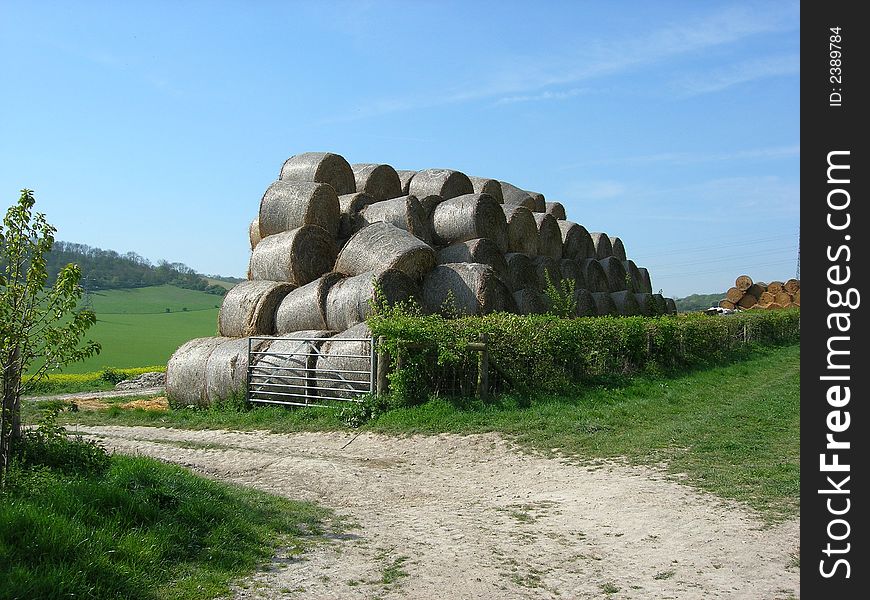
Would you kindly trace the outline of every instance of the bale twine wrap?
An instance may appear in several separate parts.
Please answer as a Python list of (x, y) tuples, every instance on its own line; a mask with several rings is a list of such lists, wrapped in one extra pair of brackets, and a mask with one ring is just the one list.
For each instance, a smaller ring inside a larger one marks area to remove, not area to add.
[(633, 260), (629, 259), (623, 262), (623, 266), (629, 277), (633, 292), (642, 291), (643, 283), (643, 279), (637, 266)]
[(224, 297), (219, 313), (218, 322), (220, 336), (241, 337), (257, 335), (273, 335), (275, 331), (275, 320), (278, 307), (286, 295), (296, 287), (285, 282), (267, 281), (244, 281), (230, 289)]
[(738, 306), (745, 309), (751, 308), (758, 303), (758, 299), (751, 294), (746, 293), (737, 303)]
[(388, 269), (377, 272), (373, 271), (338, 281), (329, 289), (325, 305), (325, 321), (328, 329), (335, 331), (343, 331), (363, 321), (372, 314), (372, 304), (376, 302), (375, 285), (382, 291), (382, 300), (391, 306), (414, 299), (418, 306), (423, 305), (419, 288), (411, 277), (396, 269)]
[(529, 192), (504, 181), (500, 181), (505, 205), (506, 204), (520, 205), (524, 206), (533, 212), (543, 213), (546, 209), (545, 199), (542, 195)]
[(427, 243), (431, 243), (432, 239), (431, 225), (427, 213), (414, 195), (405, 196), (377, 202), (368, 205), (361, 210), (354, 219), (353, 226), (354, 233), (375, 222), (386, 222), (406, 231)]
[(247, 381), (249, 344), (252, 351), (258, 351), (269, 344), (268, 340), (252, 340), (248, 337), (229, 339), (215, 348), (208, 358), (206, 365), (206, 397), (209, 405), (242, 395), (246, 389)]
[(607, 276), (599, 261), (593, 258), (581, 260), (580, 265), (584, 275), (586, 287), (590, 292), (610, 292)]
[(566, 212), (564, 206), (559, 202), (545, 202), (545, 213), (551, 215), (558, 220), (565, 221), (567, 218)]
[(523, 315), (538, 314), (545, 314), (549, 308), (546, 296), (536, 289), (524, 288), (514, 292), (513, 297), (518, 313)]
[(504, 213), (500, 205), (491, 196), (483, 194), (467, 194), (445, 200), (436, 206), (432, 216), (435, 242), (441, 245), (448, 245), (477, 238), (486, 238), (494, 242), (502, 254), (508, 251), (507, 225)]
[(507, 204), (500, 204), (501, 208), (505, 216), (507, 227), (508, 251), (533, 255), (537, 253), (538, 239), (537, 224), (531, 211), (524, 206)]
[(609, 316), (607, 315), (617, 316), (620, 314), (609, 292), (591, 292), (594, 304), (596, 316)]
[(560, 229), (562, 241), (562, 257), (577, 260), (582, 260), (588, 258), (594, 258), (594, 246), (590, 235), (586, 228), (576, 223), (565, 220), (559, 220), (558, 225)]
[(397, 175), (399, 176), (401, 187), (401, 191), (404, 196), (409, 194), (410, 181), (417, 173), (417, 171), (411, 170), (397, 170)]
[(593, 246), (595, 250), (595, 257), (600, 260), (613, 255), (613, 251), (609, 236), (605, 233), (599, 232), (590, 232), (590, 236), (593, 242)]
[(631, 304), (632, 299), (636, 307), (634, 312), (623, 312), (632, 310), (631, 306), (621, 307), (617, 301), (617, 305), (620, 309), (620, 314), (627, 315), (631, 314), (635, 315), (652, 316), (656, 316), (656, 306), (652, 294), (646, 293), (635, 293), (625, 291), (621, 292), (615, 292), (610, 295), (618, 294), (625, 298), (627, 304)]
[[(424, 277), (422, 290), (425, 307), (436, 313), (456, 311), (460, 315), (481, 315), (498, 311), (508, 311), (514, 307), (512, 295), (506, 286), (499, 280), (491, 266), (477, 263), (448, 263), (436, 267)], [(449, 306), (448, 299), (452, 296), (454, 306)]]
[(619, 237), (615, 236), (609, 236), (609, 238), (613, 255), (621, 261), (626, 261), (627, 257), (624, 245), (622, 241)]
[(774, 302), (783, 306), (791, 302), (792, 299), (790, 294), (784, 290), (774, 294)]
[(677, 314), (677, 307), (674, 299), (669, 297), (665, 297), (666, 307), (666, 314), (675, 315)]
[(478, 238), (451, 245), (437, 252), (436, 259), (437, 264), (459, 263), (464, 262), (485, 264), (491, 266), (499, 278), (510, 287), (511, 280), (507, 262), (504, 256), (494, 242), (486, 238)]
[(800, 288), (800, 281), (796, 279), (792, 278), (785, 282), (783, 286), (785, 291), (791, 294), (795, 294)]
[(536, 280), (536, 289), (545, 290), (548, 285), (548, 277), (550, 282), (558, 290), (560, 287), (561, 277), (560, 260), (545, 256), (537, 256), (532, 258), (532, 264)]
[(752, 286), (753, 282), (752, 278), (747, 275), (739, 275), (735, 281), (735, 286), (739, 291), (745, 292)]
[(338, 237), (344, 239), (349, 238), (354, 232), (353, 226), (357, 215), (363, 208), (376, 202), (377, 200), (367, 193), (359, 192), (355, 193), (339, 196), (340, 215)]
[(276, 312), (276, 330), (279, 335), (286, 335), (296, 331), (309, 330), (322, 330), (331, 329), (327, 326), (326, 313), (326, 304), (329, 291), (336, 284), (344, 278), (340, 273), (330, 272), (311, 282), (292, 291), (284, 297)]
[(259, 217), (255, 217), (249, 226), (249, 235), (250, 247), (252, 251), (262, 239), (259, 227)]
[(487, 194), (493, 196), (498, 203), (504, 203), (504, 198), (500, 181), (492, 179), (469, 176), (469, 178), (472, 183), (474, 193)]
[(376, 222), (355, 233), (344, 245), (335, 262), (335, 270), (349, 276), (355, 276), (371, 271), (378, 271), (388, 268), (395, 268), (418, 280), (435, 266), (435, 253), (432, 248), (408, 232), (388, 223)]
[(639, 291), (643, 292), (652, 293), (652, 287), (650, 275), (648, 269), (644, 267), (637, 267), (641, 275), (642, 285)]
[(734, 310), (736, 306), (736, 304), (726, 299), (722, 299), (717, 305), (721, 308)]
[(587, 289), (580, 288), (575, 289), (576, 317), (596, 316), (596, 304), (591, 292), (590, 293)]
[(563, 259), (559, 262), (561, 279), (574, 281), (575, 290), (577, 289), (586, 288), (585, 275), (584, 277), (583, 269), (578, 261), (570, 259)]
[(655, 315), (664, 315), (669, 313), (668, 305), (666, 299), (661, 293), (656, 293), (652, 294), (653, 304), (655, 311)]
[(726, 299), (731, 302), (736, 304), (742, 298), (743, 294), (739, 289), (735, 287), (730, 287), (726, 292)]
[(402, 196), (402, 183), (397, 172), (392, 166), (384, 164), (376, 164), (358, 163), (351, 166), (355, 179), (356, 191), (367, 193), (378, 201), (385, 200)]
[(264, 237), (308, 225), (318, 225), (327, 231), (332, 237), (336, 237), (339, 229), (340, 207), (338, 197), (332, 187), (326, 184), (300, 181), (278, 181), (271, 183), (260, 200), (259, 217), (260, 236)]
[(769, 304), (775, 301), (775, 295), (769, 291), (764, 291), (758, 298), (759, 304)]
[(508, 267), (509, 282), (508, 286), (511, 290), (530, 289), (536, 289), (538, 286), (536, 273), (532, 261), (532, 257), (527, 254), (519, 253), (508, 253), (504, 256)]
[[(371, 339), (371, 332), (365, 323), (360, 323), (347, 330), (332, 337), (321, 346), (316, 362), (317, 372), (316, 388), (319, 396), (348, 399), (358, 396), (360, 392), (368, 392), (371, 388), (370, 380), (364, 371), (370, 371), (371, 365), (370, 353), (371, 349), (371, 341), (350, 341), (354, 339)], [(360, 371), (355, 373), (347, 371)]]
[(776, 294), (784, 290), (784, 286), (783, 282), (779, 281), (772, 281), (768, 286), (767, 291)]
[(298, 228), (265, 237), (252, 252), (249, 266), (250, 277), (255, 280), (284, 281), (300, 286), (309, 283), (332, 269), (338, 251), (335, 239), (324, 229), (316, 225), (306, 225)]
[(537, 254), (540, 256), (546, 256), (555, 259), (562, 259), (562, 234), (556, 218), (549, 214), (543, 213), (533, 213), (536, 224), (538, 236)]
[(223, 343), (231, 339), (227, 337), (208, 337), (193, 339), (180, 346), (173, 354), (167, 363), (166, 376), (166, 395), (171, 407), (176, 408), (192, 405), (197, 406), (206, 406), (208, 402), (206, 377), (208, 360), (213, 351)]
[(630, 282), (630, 277), (626, 272), (623, 262), (615, 256), (610, 256), (598, 261), (605, 273), (607, 280), (609, 289), (614, 292), (628, 290), (627, 278)]
[(431, 195), (438, 195), (446, 200), (456, 197), (474, 193), (473, 185), (468, 176), (461, 172), (447, 169), (426, 169), (417, 173), (410, 181), (408, 194), (420, 197)]
[(301, 181), (330, 184), (338, 196), (356, 192), (355, 176), (350, 165), (341, 155), (325, 152), (307, 152), (290, 157), (283, 165), (281, 169), (279, 179), (285, 181)]
[[(333, 336), (335, 332), (320, 330), (301, 330), (274, 338), (258, 350), (271, 353), (266, 355), (255, 355), (253, 362), (251, 390), (260, 399), (282, 402), (305, 402), (304, 398), (286, 395), (291, 394), (305, 395), (306, 389), (309, 394), (316, 394), (316, 380), (312, 376), (323, 341)], [(305, 340), (292, 338), (310, 338)]]

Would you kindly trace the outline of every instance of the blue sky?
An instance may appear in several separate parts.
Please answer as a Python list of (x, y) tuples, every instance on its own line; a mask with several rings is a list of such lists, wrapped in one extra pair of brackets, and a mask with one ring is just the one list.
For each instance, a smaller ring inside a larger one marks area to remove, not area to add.
[(353, 162), (380, 162), (407, 169), (444, 167), (508, 181), (564, 203), (570, 219), (622, 238), (630, 258), (650, 268), (654, 287), (674, 296), (725, 290), (741, 272), (766, 281), (795, 276), (799, 221), (799, 3), (786, 2), (144, 2), (22, 2), (0, 1), (0, 191), (9, 206), (23, 186), (36, 190), (37, 206), (59, 230), (59, 239), (189, 264), (200, 272), (244, 276), (248, 258), (247, 228), (262, 194), (288, 156), (305, 151), (335, 151)]

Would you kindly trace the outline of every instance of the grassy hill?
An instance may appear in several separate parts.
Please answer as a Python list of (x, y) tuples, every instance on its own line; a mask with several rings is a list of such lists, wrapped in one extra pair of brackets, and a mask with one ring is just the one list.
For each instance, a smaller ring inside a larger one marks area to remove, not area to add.
[(706, 294), (695, 294), (682, 298), (675, 299), (676, 306), (678, 311), (682, 312), (699, 311), (704, 310), (718, 304), (721, 299), (725, 297), (725, 292), (720, 293)]

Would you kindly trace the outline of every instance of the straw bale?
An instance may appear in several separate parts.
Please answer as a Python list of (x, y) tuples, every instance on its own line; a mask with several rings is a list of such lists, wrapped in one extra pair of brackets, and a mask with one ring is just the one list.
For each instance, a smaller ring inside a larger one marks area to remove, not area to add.
[(250, 277), (255, 280), (286, 281), (299, 286), (309, 283), (332, 269), (338, 252), (335, 239), (323, 228), (315, 225), (306, 225), (295, 229), (268, 236), (261, 241), (253, 251), (250, 260)]
[(501, 204), (501, 208), (505, 216), (507, 228), (508, 251), (533, 255), (537, 253), (538, 237), (537, 224), (531, 211), (527, 208), (519, 205)]
[(212, 404), (245, 394), (247, 384), (249, 346), (252, 351), (256, 352), (268, 345), (269, 341), (265, 339), (257, 339), (253, 340), (249, 337), (229, 339), (215, 348), (208, 358), (206, 365), (206, 394), (208, 404)]
[(730, 309), (734, 309), (736, 306), (736, 304), (726, 299), (724, 299), (719, 301), (718, 306), (721, 308)]
[(260, 236), (264, 237), (308, 225), (317, 225), (323, 228), (334, 238), (338, 233), (340, 212), (339, 199), (332, 187), (328, 184), (299, 181), (278, 181), (271, 183), (260, 200), (259, 217)]
[(799, 288), (794, 294), (792, 300), (792, 301), (795, 306), (800, 306), (800, 294), (801, 292)]
[(238, 337), (257, 335), (271, 335), (275, 333), (275, 318), (277, 309), (284, 297), (295, 287), (285, 282), (265, 281), (244, 281), (230, 289), (224, 297), (219, 314), (219, 332), (221, 336)]
[(536, 289), (526, 288), (513, 292), (513, 298), (518, 314), (526, 315), (535, 314), (545, 314), (548, 310), (548, 300), (546, 296)]
[(502, 190), (504, 202), (506, 204), (520, 205), (524, 206), (533, 212), (543, 213), (546, 209), (545, 199), (542, 195), (524, 190), (507, 182), (501, 181)]
[(619, 237), (615, 236), (609, 236), (609, 238), (613, 255), (621, 261), (626, 261), (627, 259), (626, 253), (624, 245), (622, 241)]
[(791, 296), (785, 291), (781, 291), (774, 294), (774, 302), (783, 306), (792, 301)]
[(339, 196), (340, 215), (338, 236), (339, 240), (346, 241), (354, 232), (353, 226), (357, 215), (363, 208), (376, 202), (376, 199), (368, 194), (361, 192)]
[(631, 291), (646, 291), (642, 289), (644, 284), (642, 275), (641, 275), (640, 271), (634, 261), (629, 259), (623, 262), (623, 266), (630, 279), (631, 285)]
[(595, 257), (600, 260), (613, 255), (613, 251), (609, 236), (605, 233), (599, 232), (589, 232), (593, 242), (593, 246), (595, 250)]
[(510, 287), (510, 276), (507, 263), (504, 256), (499, 250), (495, 243), (486, 238), (479, 238), (447, 246), (439, 251), (436, 256), (437, 264), (458, 263), (464, 262), (485, 264), (491, 266), (499, 278)]
[(564, 206), (559, 202), (545, 202), (545, 212), (551, 215), (558, 220), (563, 221), (567, 219), (566, 212)]
[(540, 256), (545, 256), (556, 259), (562, 259), (562, 234), (557, 219), (550, 214), (542, 213), (535, 213), (533, 216), (536, 223), (538, 234), (538, 241), (537, 254)]
[(772, 281), (768, 286), (767, 291), (773, 294), (776, 294), (784, 290), (784, 284), (780, 281)]
[(432, 215), (435, 209), (435, 208), (445, 199), (438, 195), (428, 195), (418, 199), (425, 212), (426, 218), (430, 223), (431, 228), (431, 223)]
[(587, 289), (577, 288), (575, 290), (576, 316), (580, 317), (589, 316), (596, 316), (597, 310), (595, 300), (591, 293)]
[(763, 286), (758, 283), (753, 283), (747, 290), (746, 292), (754, 296), (759, 300), (761, 296), (766, 290), (766, 286), (767, 285)]
[(544, 291), (547, 287), (547, 278), (549, 275), (549, 280), (558, 290), (561, 280), (560, 260), (545, 256), (536, 256), (532, 258), (532, 264), (536, 279), (536, 289)]
[(772, 310), (781, 309), (785, 307), (781, 304), (774, 302), (775, 303), (771, 303), (766, 306), (766, 309)]
[(260, 235), (259, 222), (259, 217), (255, 217), (249, 226), (249, 235), (250, 247), (252, 251), (263, 237)]
[(585, 276), (582, 267), (578, 261), (570, 259), (562, 259), (559, 264), (560, 268), (561, 279), (566, 280), (573, 280), (575, 283), (575, 289), (586, 288)]
[(536, 272), (533, 265), (531, 256), (521, 253), (508, 253), (504, 256), (508, 267), (508, 286), (511, 290), (530, 289), (536, 289), (538, 286)]
[(504, 199), (501, 184), (497, 180), (479, 177), (468, 176), (472, 184), (474, 193), (485, 194), (491, 195), (499, 204), (504, 203)]
[(757, 298), (751, 294), (747, 293), (736, 303), (739, 307), (746, 309), (750, 308), (759, 302)]
[(652, 305), (651, 294), (637, 294), (624, 290), (611, 292), (610, 295), (618, 311), (621, 316), (648, 315), (652, 315)]
[(562, 256), (566, 258), (577, 260), (582, 260), (588, 258), (594, 258), (594, 246), (588, 231), (583, 226), (573, 222), (564, 220), (557, 221), (560, 229), (562, 244)]
[(599, 261), (593, 258), (579, 261), (584, 276), (586, 287), (590, 292), (610, 292), (607, 276)]
[(397, 175), (399, 176), (401, 187), (401, 192), (404, 196), (409, 194), (410, 181), (417, 173), (417, 171), (411, 170), (397, 170)]
[(627, 280), (630, 281), (630, 277), (626, 272), (623, 262), (615, 256), (609, 256), (598, 261), (605, 273), (608, 282), (608, 286), (611, 291), (622, 291), (628, 289)]
[(296, 331), (309, 330), (325, 330), (331, 328), (327, 326), (326, 309), (327, 298), (331, 288), (344, 278), (340, 273), (330, 272), (311, 282), (292, 291), (284, 297), (276, 312), (276, 330), (279, 335), (286, 335)]
[(742, 291), (735, 287), (730, 287), (726, 292), (726, 299), (735, 304), (739, 302), (743, 295)]
[(668, 314), (669, 309), (668, 307), (667, 300), (661, 293), (652, 294), (653, 302), (654, 307), (656, 315), (663, 315)]
[(318, 370), (316, 382), (319, 396), (350, 399), (358, 397), (360, 392), (365, 393), (371, 391), (371, 377), (366, 373), (349, 373), (345, 371), (371, 371), (371, 341), (351, 341), (355, 339), (371, 338), (371, 332), (365, 323), (360, 323), (343, 332), (334, 336), (322, 345), (316, 364)]
[[(447, 308), (449, 313), (453, 307), (458, 315), (480, 315), (498, 311), (509, 311), (514, 308), (513, 298), (507, 287), (499, 280), (491, 266), (477, 263), (448, 263), (436, 267), (424, 277), (422, 291), (425, 306), (434, 313), (443, 312)], [(452, 295), (454, 306), (450, 308), (448, 300)]]
[(252, 366), (250, 391), (260, 399), (282, 402), (305, 403), (304, 395), (307, 390), (310, 395), (317, 395), (316, 381), (311, 370), (317, 365), (318, 354), (326, 340), (333, 336), (335, 332), (320, 330), (301, 330), (274, 338), (262, 346), (259, 350), (270, 354), (255, 355)]
[(353, 233), (375, 222), (382, 222), (389, 223), (408, 232), (427, 243), (432, 243), (432, 234), (431, 225), (426, 211), (415, 196), (410, 195), (377, 202), (364, 207), (353, 220)]
[(793, 294), (800, 290), (800, 281), (796, 279), (792, 278), (785, 282), (783, 286), (784, 290), (789, 293)]
[(677, 308), (676, 303), (674, 299), (669, 297), (665, 297), (666, 307), (666, 314), (675, 315), (677, 314)]
[(388, 223), (376, 222), (354, 234), (343, 247), (335, 262), (335, 270), (349, 276), (355, 276), (371, 271), (378, 271), (389, 268), (395, 268), (418, 280), (435, 265), (435, 253), (432, 248), (406, 231)]
[(372, 314), (372, 305), (379, 300), (375, 297), (375, 283), (383, 294), (381, 299), (391, 306), (413, 300), (417, 306), (422, 306), (422, 300), (418, 286), (407, 274), (395, 269), (386, 269), (377, 273), (373, 271), (339, 281), (329, 289), (326, 301), (325, 312), (327, 328), (336, 331), (343, 331), (363, 321)]
[(166, 378), (166, 393), (170, 406), (174, 408), (189, 406), (204, 406), (208, 404), (206, 373), (207, 362), (212, 352), (222, 344), (231, 338), (225, 337), (207, 337), (193, 339), (180, 346), (173, 354), (167, 363)]
[(769, 291), (764, 291), (758, 298), (760, 304), (769, 304), (775, 301), (775, 295)]
[(431, 195), (439, 195), (446, 200), (456, 197), (474, 193), (473, 185), (468, 176), (461, 172), (447, 169), (426, 169), (417, 173), (411, 180), (408, 193), (420, 197)]
[(753, 282), (751, 277), (747, 275), (741, 275), (737, 277), (735, 283), (735, 287), (739, 290), (745, 292), (752, 286)]
[(283, 165), (278, 179), (285, 181), (303, 181), (330, 184), (338, 196), (357, 192), (356, 187), (354, 173), (349, 163), (341, 155), (325, 152), (307, 152), (290, 157)]
[(432, 218), (435, 242), (440, 245), (448, 245), (477, 238), (486, 238), (494, 242), (501, 252), (507, 252), (508, 248), (507, 226), (505, 216), (500, 205), (491, 196), (483, 194), (467, 194), (445, 200), (436, 206)]
[(616, 316), (620, 314), (609, 292), (590, 292), (595, 306), (595, 315), (600, 316), (605, 316), (609, 315)]
[(364, 164), (358, 163), (351, 165), (355, 179), (356, 191), (367, 193), (378, 201), (385, 200), (402, 196), (402, 183), (397, 172), (392, 166), (385, 164)]
[(641, 275), (642, 285), (638, 291), (649, 293), (652, 293), (652, 287), (650, 275), (648, 269), (644, 267), (638, 267), (638, 270)]

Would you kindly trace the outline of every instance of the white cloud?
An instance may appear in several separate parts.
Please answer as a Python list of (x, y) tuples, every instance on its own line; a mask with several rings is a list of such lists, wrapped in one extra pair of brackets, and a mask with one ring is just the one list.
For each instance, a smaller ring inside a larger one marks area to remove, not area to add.
[(579, 95), (588, 93), (592, 91), (587, 88), (575, 88), (564, 91), (546, 91), (532, 95), (527, 95), (507, 96), (499, 99), (495, 104), (505, 104), (540, 101), (553, 100), (565, 100)]

